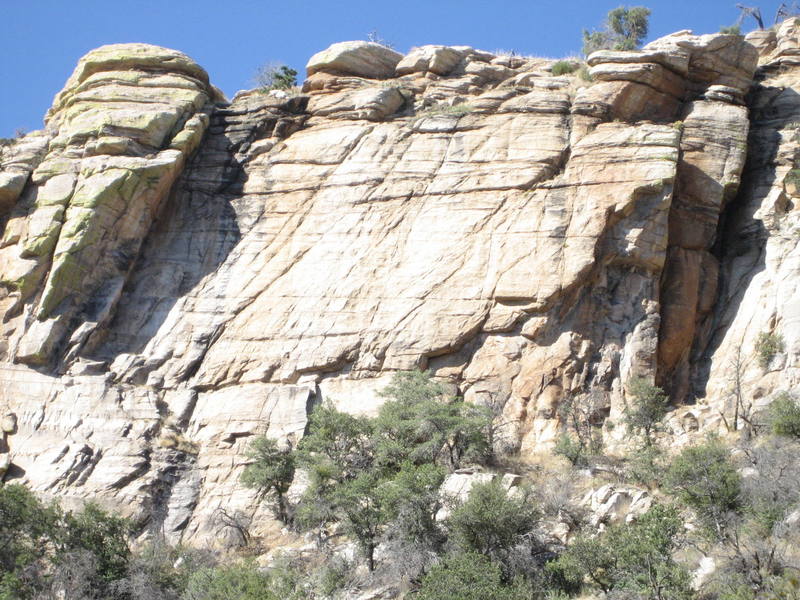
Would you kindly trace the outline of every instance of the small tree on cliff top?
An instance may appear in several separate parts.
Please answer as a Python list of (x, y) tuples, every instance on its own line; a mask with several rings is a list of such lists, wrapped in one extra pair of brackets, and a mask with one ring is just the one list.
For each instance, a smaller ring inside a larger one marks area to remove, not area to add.
[(258, 67), (253, 78), (256, 85), (263, 90), (289, 90), (297, 85), (297, 71), (284, 64), (277, 62), (268, 62)]
[(620, 6), (607, 13), (604, 29), (597, 31), (583, 30), (583, 52), (585, 56), (602, 49), (625, 50), (634, 50), (640, 47), (648, 33), (650, 10), (643, 6), (628, 7)]

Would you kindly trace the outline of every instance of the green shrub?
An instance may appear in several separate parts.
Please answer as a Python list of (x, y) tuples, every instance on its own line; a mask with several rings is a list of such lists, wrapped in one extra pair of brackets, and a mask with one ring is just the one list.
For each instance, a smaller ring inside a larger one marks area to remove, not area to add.
[(520, 490), (510, 493), (496, 480), (488, 483), (476, 484), (471, 488), (466, 501), (454, 509), (446, 522), (450, 535), (450, 541), (461, 550), (467, 552), (475, 552), (501, 560), (506, 556), (509, 550), (534, 529), (539, 517), (539, 512), (525, 493)]
[(203, 568), (212, 566), (214, 562), (211, 553), (181, 546), (175, 547), (169, 546), (163, 538), (157, 537), (147, 543), (131, 556), (125, 577), (116, 581), (110, 586), (111, 592), (108, 598), (131, 600), (170, 600), (179, 598), (185, 590), (191, 574)]
[(283, 554), (279, 554), (271, 563), (267, 572), (269, 576), (269, 588), (278, 599), (285, 600), (305, 600), (312, 596), (308, 589), (309, 579), (306, 564), (300, 559)]
[(473, 107), (466, 103), (462, 103), (453, 105), (442, 107), (440, 113), (452, 115), (461, 116), (465, 115), (473, 111)]
[(723, 26), (719, 28), (719, 33), (729, 35), (741, 35), (741, 26), (737, 24), (730, 26)]
[(435, 104), (419, 112), (412, 122), (412, 124), (423, 118), (441, 116), (450, 116), (461, 117), (473, 111), (473, 107), (466, 103), (462, 103), (453, 105), (438, 103), (440, 104)]
[[(781, 524), (791, 511), (797, 508), (800, 501), (800, 463), (797, 458), (800, 447), (796, 438), (776, 436), (759, 440), (745, 449), (748, 463), (755, 468), (742, 482), (742, 511), (745, 521), (746, 535), (754, 535), (761, 539), (765, 539), (776, 533), (775, 526)], [(778, 529), (783, 530), (782, 524)]]
[[(786, 176), (785, 181), (797, 187), (800, 187), (800, 168), (794, 168), (788, 172)], [(798, 139), (798, 134), (796, 132), (795, 139)]]
[(273, 495), (275, 499), (275, 515), (277, 519), (286, 524), (290, 523), (289, 507), (285, 496), (293, 480), (295, 469), (294, 456), (288, 448), (280, 449), (276, 441), (264, 436), (255, 439), (250, 445), (246, 454), (252, 461), (242, 473), (241, 480), (246, 487), (256, 489), (261, 496)]
[(730, 458), (730, 451), (718, 439), (712, 438), (702, 444), (686, 448), (673, 460), (666, 473), (666, 485), (679, 499), (685, 505), (694, 510), (701, 522), (716, 539), (725, 539), (731, 515), (741, 508), (741, 494), (742, 482), (741, 477)]
[(24, 486), (13, 484), (0, 486), (0, 599), (28, 598), (40, 582), (34, 567), (47, 557), (60, 516), (60, 512), (57, 507), (44, 505)]
[[(377, 503), (378, 484), (381, 476), (374, 468), (373, 420), (344, 413), (329, 404), (323, 404), (313, 409), (309, 421), (309, 431), (299, 444), (295, 455), (296, 463), (309, 471), (310, 484), (300, 501), (295, 513), (295, 523), (301, 528), (323, 530), (328, 523), (343, 522), (348, 532), (354, 535), (367, 556), (372, 568), (373, 538), (379, 534), (384, 523), (384, 515)], [(359, 510), (362, 502), (370, 506), (362, 514)]]
[(795, 398), (787, 392), (782, 392), (776, 396), (770, 404), (768, 410), (768, 421), (772, 431), (777, 435), (800, 438), (800, 406)]
[(442, 386), (430, 379), (430, 375), (419, 371), (410, 371), (397, 374), (381, 394), (389, 399), (381, 408), (374, 423), (376, 434), (375, 438), (376, 460), (382, 468), (396, 470), (407, 461), (417, 465), (427, 463), (440, 464), (450, 470), (458, 469), (463, 462), (485, 462), (490, 458), (491, 452), (488, 442), (492, 416), (487, 408), (446, 397)]
[(283, 64), (272, 62), (260, 66), (257, 70), (254, 79), (256, 85), (264, 91), (275, 90), (289, 90), (297, 85), (297, 71)]
[(638, 48), (642, 43), (647, 35), (649, 27), (648, 22), (651, 11), (647, 8), (642, 6), (629, 7), (621, 6), (608, 12), (607, 17), (608, 30), (612, 33), (614, 40), (613, 49), (618, 50), (633, 50)]
[(636, 450), (627, 460), (625, 473), (627, 478), (634, 482), (649, 488), (660, 485), (664, 475), (665, 464), (663, 451), (657, 445), (650, 445)]
[(419, 591), (412, 597), (416, 600), (475, 600), (527, 600), (531, 598), (531, 590), (523, 581), (516, 581), (509, 584), (504, 583), (501, 568), (483, 555), (475, 552), (464, 552), (448, 555), (438, 564), (432, 567), (429, 572), (421, 581)]
[(577, 72), (578, 77), (584, 81), (593, 83), (594, 79), (590, 72), (588, 67), (586, 64), (582, 64), (579, 68)]
[(381, 490), (382, 502), (390, 517), (393, 537), (406, 546), (421, 552), (430, 551), (438, 551), (444, 541), (445, 537), (440, 525), (436, 520), (436, 515), (441, 507), (440, 488), (446, 474), (442, 467), (430, 464), (420, 465), (405, 463), (393, 479), (384, 483)]
[(585, 465), (585, 458), (583, 449), (580, 443), (567, 433), (562, 433), (557, 439), (553, 451), (554, 454), (565, 457), (573, 466)]
[[(261, 572), (253, 562), (242, 563), (223, 566), (202, 568), (192, 573), (188, 580), (186, 589), (181, 600), (299, 600), (306, 597), (302, 592), (300, 585), (290, 573), (279, 573), (284, 577), (278, 578), (269, 573)], [(288, 574), (288, 586), (285, 578)]]
[(714, 600), (800, 600), (800, 577), (796, 574), (797, 569), (787, 569), (782, 574), (769, 574), (761, 579), (756, 587), (748, 579), (745, 574), (738, 572), (725, 573), (724, 577), (715, 578), (710, 587)]
[(667, 412), (668, 398), (661, 388), (654, 386), (645, 379), (637, 376), (629, 382), (628, 389), (631, 399), (624, 410), (624, 420), (629, 432), (641, 435), (646, 446), (652, 445), (654, 435), (660, 428), (661, 422)]
[(574, 591), (588, 584), (605, 592), (629, 591), (636, 597), (674, 599), (691, 598), (690, 578), (687, 569), (675, 562), (671, 555), (679, 545), (683, 524), (675, 508), (656, 505), (631, 524), (614, 525), (596, 537), (579, 536), (558, 559), (548, 564), (546, 569), (569, 591)]
[(373, 424), (370, 419), (351, 415), (340, 411), (330, 404), (323, 404), (314, 408), (310, 416), (308, 432), (299, 443), (296, 458), (298, 464), (308, 469), (313, 483), (320, 487), (353, 479), (363, 471), (371, 468), (374, 461)]
[(602, 453), (603, 443), (601, 427), (604, 410), (603, 404), (604, 400), (601, 395), (589, 393), (587, 394), (566, 395), (559, 404), (558, 415), (567, 430), (558, 437), (554, 450), (555, 454), (563, 456), (575, 466), (587, 466), (589, 457), (596, 457)]
[(355, 566), (347, 560), (339, 556), (335, 556), (330, 559), (325, 561), (323, 565), (312, 574), (313, 588), (315, 592), (325, 598), (331, 598), (338, 592), (346, 588), (352, 583)]
[(458, 468), (464, 461), (488, 461), (491, 449), (488, 441), (492, 423), (492, 414), (488, 409), (446, 397), (444, 388), (425, 373), (414, 371), (397, 374), (381, 394), (387, 398), (375, 418), (357, 417), (343, 413), (328, 404), (317, 407), (311, 414), (308, 433), (301, 441), (295, 454), (297, 464), (309, 472), (311, 483), (296, 509), (295, 522), (301, 527), (318, 529), (321, 535), (326, 523), (339, 523), (342, 531), (355, 541), (366, 559), (370, 572), (375, 568), (374, 553), (379, 540), (390, 530), (393, 540), (422, 552), (437, 551), (443, 542), (442, 530), (434, 519), (441, 503), (438, 492), (446, 472)]
[(758, 359), (759, 366), (763, 369), (767, 369), (775, 355), (784, 350), (784, 343), (783, 338), (779, 334), (768, 332), (761, 332), (756, 340), (755, 349)]
[(634, 50), (638, 48), (647, 36), (649, 25), (650, 10), (642, 6), (629, 7), (621, 6), (608, 12), (606, 18), (603, 29), (599, 31), (591, 31), (583, 30), (583, 54), (587, 56), (595, 51), (603, 49), (626, 50)]
[(559, 76), (573, 73), (579, 68), (578, 64), (572, 61), (565, 60), (561, 60), (554, 63), (551, 68), (551, 73), (555, 76)]
[(369, 572), (375, 571), (374, 553), (381, 535), (391, 516), (383, 500), (381, 476), (374, 472), (367, 471), (353, 479), (338, 486), (331, 492), (331, 497), (344, 532), (355, 540), (367, 561)]
[(546, 569), (554, 580), (567, 591), (575, 593), (579, 592), (586, 583), (596, 587), (606, 593), (612, 589), (614, 585), (613, 571), (615, 562), (613, 553), (614, 549), (608, 542), (607, 537), (602, 536), (592, 537), (585, 535), (581, 535), (572, 541), (563, 553), (554, 561), (548, 563)]
[[(92, 553), (96, 562), (96, 574), (98, 586), (106, 585), (125, 576), (131, 553), (127, 539), (131, 532), (130, 521), (106, 512), (96, 505), (89, 502), (79, 513), (66, 513), (60, 528), (59, 554), (67, 556), (74, 551), (87, 551)], [(57, 555), (54, 562), (58, 562), (61, 558)]]
[(38, 592), (43, 592), (49, 584), (48, 577), (67, 571), (73, 579), (80, 579), (80, 590), (87, 589), (101, 596), (107, 593), (113, 583), (126, 575), (131, 553), (127, 541), (131, 526), (127, 520), (107, 513), (90, 502), (79, 512), (64, 513), (56, 503), (45, 505), (22, 485), (0, 485), (0, 598), (18, 600), (32, 597)]

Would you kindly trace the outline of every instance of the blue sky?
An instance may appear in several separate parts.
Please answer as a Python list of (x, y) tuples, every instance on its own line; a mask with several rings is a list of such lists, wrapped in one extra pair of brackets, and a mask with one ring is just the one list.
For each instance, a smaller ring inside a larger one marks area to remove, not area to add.
[[(525, 54), (559, 57), (580, 52), (582, 28), (599, 27), (607, 11), (619, 5), (619, 0), (409, 0), (390, 2), (378, 0), (326, 1), (224, 0), (0, 0), (0, 18), (3, 24), (0, 36), (0, 78), (5, 90), (0, 113), (0, 137), (10, 137), (17, 128), (28, 130), (41, 128), (43, 115), (82, 55), (103, 44), (125, 42), (147, 42), (181, 50), (191, 56), (209, 72), (212, 81), (230, 97), (236, 90), (252, 87), (251, 79), (258, 65), (271, 61), (283, 61), (304, 74), (304, 64), (312, 54), (336, 41), (364, 39), (371, 30), (403, 52), (418, 44), (469, 45), (491, 51), (503, 48)], [(700, 33), (712, 32), (737, 20), (736, 0), (643, 0), (629, 4), (643, 4), (652, 9), (649, 40), (683, 28)], [(768, 26), (781, 2), (745, 0), (745, 4), (760, 6)], [(755, 26), (748, 21), (747, 31)]]

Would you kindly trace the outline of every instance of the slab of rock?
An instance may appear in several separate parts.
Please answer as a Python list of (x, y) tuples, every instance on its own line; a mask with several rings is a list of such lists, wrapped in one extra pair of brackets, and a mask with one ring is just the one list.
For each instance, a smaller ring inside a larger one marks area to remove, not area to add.
[(17, 416), (13, 413), (7, 413), (0, 420), (0, 430), (5, 433), (10, 434), (16, 433), (17, 427)]
[(23, 190), (31, 173), (38, 165), (46, 152), (51, 135), (44, 131), (35, 131), (12, 140), (4, 140), (0, 148), (0, 219), (5, 218), (13, 207)]
[(430, 72), (442, 76), (449, 75), (464, 58), (464, 52), (454, 48), (443, 46), (428, 45), (412, 49), (397, 65), (395, 71), (398, 76), (416, 73)]
[(308, 109), (314, 116), (322, 116), (355, 120), (364, 119), (372, 121), (382, 120), (398, 111), (406, 102), (406, 98), (398, 87), (378, 87), (376, 88), (364, 88), (341, 94), (330, 94), (314, 96), (309, 102)]
[[(736, 199), (737, 210), (730, 212), (730, 220), (718, 236), (720, 283), (715, 302), (707, 317), (701, 321), (691, 357), (690, 377), (695, 395), (704, 399), (710, 411), (725, 414), (730, 426), (734, 408), (730, 402), (734, 378), (738, 376), (741, 393), (754, 400), (754, 405), (765, 405), (774, 392), (795, 389), (800, 383), (800, 286), (795, 275), (800, 267), (800, 255), (794, 232), (800, 225), (798, 200), (789, 184), (799, 150), (797, 115), (800, 108), (800, 70), (792, 57), (798, 55), (798, 30), (794, 19), (789, 19), (777, 27), (775, 52), (761, 55), (763, 81), (753, 89), (750, 102), (748, 155), (742, 176), (742, 184)], [(761, 332), (775, 332), (783, 337), (786, 356), (775, 361), (779, 370), (765, 371), (752, 359)], [(700, 422), (700, 431), (725, 431), (724, 421), (720, 417)]]
[(628, 51), (602, 50), (593, 53), (587, 58), (587, 62), (590, 67), (606, 64), (621, 64), (654, 63), (662, 66), (680, 76), (687, 76), (689, 72), (689, 65), (692, 53), (687, 49), (672, 44), (668, 48), (660, 49), (648, 46), (641, 51), (632, 52)]
[(475, 485), (489, 483), (498, 478), (498, 474), (486, 472), (464, 472), (460, 473), (456, 472), (447, 476), (441, 486), (439, 492), (443, 502), (442, 507), (437, 513), (435, 517), (437, 521), (443, 521), (450, 515), (453, 507), (467, 500), (469, 496), (470, 491)]
[(749, 33), (745, 36), (745, 40), (754, 46), (759, 53), (759, 62), (761, 63), (764, 57), (768, 56), (775, 48), (777, 41), (777, 37), (776, 32), (772, 29), (768, 29), (764, 30), (755, 30)]
[[(578, 90), (574, 112), (602, 118), (676, 120), (683, 101), (704, 97), (711, 87), (717, 99), (724, 99), (741, 105), (750, 86), (758, 60), (758, 51), (740, 36), (717, 34), (696, 36), (688, 32), (679, 32), (651, 42), (640, 51), (600, 51), (589, 56), (590, 72), (604, 83), (586, 87)], [(724, 98), (719, 97), (719, 85), (728, 91)]]
[(783, 21), (778, 27), (773, 36), (767, 36), (755, 39), (759, 47), (759, 51), (766, 55), (763, 63), (769, 67), (784, 65), (795, 65), (800, 64), (800, 25), (795, 18), (790, 18)]
[(336, 43), (312, 56), (306, 66), (308, 76), (321, 72), (342, 75), (349, 75), (374, 79), (385, 79), (394, 76), (395, 70), (403, 55), (385, 46), (374, 42), (358, 41), (349, 41)]

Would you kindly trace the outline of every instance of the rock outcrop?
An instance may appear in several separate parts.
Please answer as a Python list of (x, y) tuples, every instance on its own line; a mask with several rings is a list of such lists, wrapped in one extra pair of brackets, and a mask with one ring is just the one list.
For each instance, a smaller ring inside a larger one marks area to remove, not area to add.
[(311, 57), (308, 62), (306, 68), (309, 76), (319, 72), (330, 73), (336, 75), (349, 75), (377, 79), (384, 79), (392, 77), (398, 64), (404, 56), (393, 50), (376, 42), (353, 41), (337, 43)]
[(202, 68), (179, 52), (145, 45), (104, 46), (84, 57), (49, 111), (47, 149), (30, 157), (30, 183), (24, 191), (14, 182), (10, 190), (23, 193), (7, 213), (0, 249), (0, 275), (4, 292), (0, 307), (3, 316), (3, 350), (23, 364), (46, 364), (76, 356), (89, 336), (111, 316), (142, 242), (188, 155), (195, 150), (207, 125), (211, 99), (215, 95)]
[[(623, 427), (610, 429), (626, 402), (626, 382), (633, 376), (649, 377), (668, 389), (676, 405), (699, 402), (692, 415), (719, 414), (727, 399), (727, 362), (740, 347), (747, 354), (761, 330), (781, 332), (787, 345), (765, 377), (751, 364), (746, 385), (763, 396), (797, 379), (799, 343), (794, 169), (798, 37), (789, 22), (758, 49), (740, 36), (673, 34), (635, 52), (600, 52), (589, 58), (594, 82), (550, 73), (552, 61), (491, 54), (468, 47), (423, 46), (405, 56), (368, 41), (337, 44), (311, 58), (302, 93), (282, 95), (246, 92), (227, 103), (197, 64), (178, 52), (144, 45), (106, 46), (85, 56), (48, 113), (46, 128), (3, 147), (0, 157), (0, 315), (0, 411), (17, 416), (15, 430), (6, 434), (7, 478), (22, 478), (38, 491), (76, 501), (89, 495), (145, 519), (175, 540), (215, 539), (217, 507), (270, 518), (238, 481), (250, 437), (263, 433), (294, 442), (303, 434), (312, 405), (326, 398), (352, 413), (373, 413), (381, 402), (377, 393), (399, 369), (427, 368), (471, 401), (494, 406), (505, 424), (501, 443), (526, 455), (548, 445), (561, 427), (557, 407), (566, 396), (593, 395), (609, 442), (623, 436)], [(695, 431), (720, 426), (718, 419), (696, 423)]]
[[(705, 321), (695, 343), (691, 362), (693, 387), (697, 396), (719, 400), (720, 411), (730, 414), (740, 395), (748, 406), (763, 407), (774, 391), (795, 390), (800, 382), (800, 282), (797, 277), (800, 267), (800, 247), (798, 243), (800, 228), (800, 190), (797, 186), (800, 150), (800, 29), (793, 18), (777, 27), (774, 46), (768, 45), (759, 60), (760, 69), (749, 100), (751, 129), (747, 145), (748, 155), (739, 192), (726, 215), (713, 251), (720, 261), (719, 289), (712, 309)], [(781, 341), (781, 348), (764, 369), (758, 361), (758, 339), (762, 333)]]

